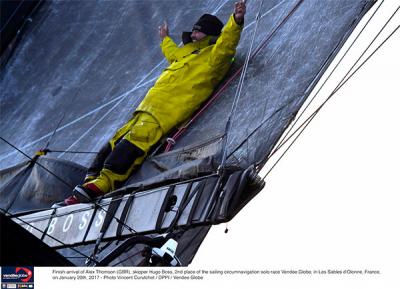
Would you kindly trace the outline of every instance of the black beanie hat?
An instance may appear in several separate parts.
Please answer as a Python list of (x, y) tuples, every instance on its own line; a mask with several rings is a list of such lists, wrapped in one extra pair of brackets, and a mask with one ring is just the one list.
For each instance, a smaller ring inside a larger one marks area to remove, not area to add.
[[(197, 30), (206, 34), (207, 35), (215, 36), (219, 36), (222, 30), (223, 26), (223, 24), (216, 16), (208, 14), (203, 14), (199, 19), (194, 25), (192, 31)], [(186, 44), (192, 42), (191, 35), (192, 32), (183, 32), (182, 35), (182, 40), (183, 44)]]
[(220, 35), (222, 28), (223, 28), (223, 24), (216, 16), (208, 14), (203, 14), (199, 19), (194, 25), (192, 31), (197, 30), (204, 33), (208, 35), (216, 36)]

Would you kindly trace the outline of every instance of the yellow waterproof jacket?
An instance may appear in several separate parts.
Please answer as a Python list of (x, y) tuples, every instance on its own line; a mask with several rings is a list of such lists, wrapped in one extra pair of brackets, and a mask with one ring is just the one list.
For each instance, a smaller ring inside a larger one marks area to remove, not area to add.
[(159, 122), (160, 126), (165, 134), (173, 128), (190, 117), (199, 107), (212, 93), (215, 88), (224, 77), (229, 69), (236, 51), (243, 25), (238, 25), (235, 21), (232, 14), (215, 44), (210, 44), (211, 37), (209, 36), (197, 42), (187, 44), (182, 47), (178, 47), (176, 43), (168, 36), (164, 38), (161, 44), (161, 48), (163, 53), (170, 64), (163, 72), (138, 107), (136, 111), (143, 111), (149, 113)]

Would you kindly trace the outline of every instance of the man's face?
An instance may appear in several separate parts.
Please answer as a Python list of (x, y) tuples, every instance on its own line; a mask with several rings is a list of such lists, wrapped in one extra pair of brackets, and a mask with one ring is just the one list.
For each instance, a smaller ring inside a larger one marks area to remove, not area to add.
[(193, 30), (191, 36), (193, 42), (199, 41), (207, 36), (206, 34), (197, 30)]

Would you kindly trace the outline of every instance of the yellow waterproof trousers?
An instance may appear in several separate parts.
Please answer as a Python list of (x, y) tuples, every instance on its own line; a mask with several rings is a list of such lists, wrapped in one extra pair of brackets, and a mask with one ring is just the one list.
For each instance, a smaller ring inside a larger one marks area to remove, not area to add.
[[(163, 132), (159, 124), (151, 114), (144, 112), (136, 112), (133, 118), (127, 122), (124, 126), (120, 128), (109, 142), (111, 149), (111, 153), (107, 156), (113, 160), (106, 161), (99, 175), (91, 180), (87, 178), (84, 186), (90, 183), (94, 184), (104, 194), (116, 189), (116, 184), (126, 181), (135, 168), (141, 164), (144, 160), (152, 146), (156, 144), (163, 136)], [(125, 145), (135, 149), (141, 153), (130, 154), (120, 148)], [(121, 164), (117, 170), (117, 166), (121, 163), (123, 168), (121, 170)], [(107, 166), (107, 162), (115, 164)]]

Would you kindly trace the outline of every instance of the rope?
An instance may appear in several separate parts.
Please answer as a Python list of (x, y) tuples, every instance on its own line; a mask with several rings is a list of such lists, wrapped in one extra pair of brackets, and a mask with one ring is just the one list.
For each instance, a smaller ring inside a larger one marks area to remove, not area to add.
[[(353, 73), (352, 73), (336, 88), (323, 103), (315, 110), (313, 114), (304, 121), (300, 127), (293, 132), (290, 136), (283, 144), (283, 145), (290, 139), (300, 130), (299, 134), (298, 134), (292, 142), (270, 169), (263, 178), (263, 180), (267, 177), (272, 170), (287, 152), (303, 132), (305, 129), (314, 118), (317, 114), (322, 108), (332, 97), (337, 91), (341, 89), (356, 72), (358, 72), (361, 67), (380, 49), (393, 35), (400, 27), (400, 25), (395, 28), (385, 40), (363, 61), (356, 69)], [(396, 13), (398, 9), (397, 9), (395, 13)]]
[[(58, 130), (60, 126), (66, 115), (67, 110), (65, 108), (63, 114), (58, 122), (58, 123), (52, 134), (50, 136), (47, 142), (45, 148), (41, 151), (46, 151), (46, 149), (49, 153), (50, 151), (48, 148), (50, 144), (50, 143)], [(71, 106), (75, 101), (77, 97), (81, 90), (81, 88), (79, 88), (75, 94), (74, 97), (72, 97), (69, 103), (70, 104), (66, 106), (69, 108), (71, 107)]]
[[(249, 139), (269, 120), (277, 113), (287, 106), (295, 100), (293, 97), (293, 99), (283, 105), (278, 109), (269, 117), (261, 122), (247, 137), (247, 138), (242, 141), (228, 156), (228, 158), (238, 150), (244, 143), (248, 142)], [(274, 153), (276, 153), (277, 149), (276, 149), (265, 159), (262, 160), (257, 163), (257, 167), (261, 168)], [(306, 120), (288, 139), (283, 141), (279, 144), (279, 148), (283, 146), (301, 127), (305, 125)], [(365, 26), (369, 23), (373, 15), (375, 15), (377, 11), (380, 7), (382, 4), (382, 2), (362, 29), (360, 33), (365, 30)], [(335, 89), (337, 89), (343, 81), (343, 78), (338, 85)], [(334, 71), (332, 71), (328, 77), (330, 77), (333, 72)], [(340, 62), (341, 62), (344, 56), (340, 59), (339, 63)], [(321, 85), (325, 85), (326, 81), (325, 79), (325, 82)], [(388, 21), (393, 18), (393, 14), (392, 16)], [(322, 86), (318, 91), (317, 93), (321, 90)], [(356, 40), (357, 38), (361, 35), (357, 35)], [(354, 64), (353, 66), (350, 70), (354, 68)], [(354, 42), (350, 45), (353, 46)], [(338, 65), (333, 69), (335, 70)], [(349, 49), (345, 52), (347, 53)], [(365, 52), (365, 50), (363, 54), (364, 56)], [(376, 36), (374, 40), (377, 38)], [(347, 72), (346, 77), (348, 74)], [(385, 26), (387, 25), (386, 23)], [(287, 133), (285, 136), (286, 137)]]
[[(11, 146), (19, 152), (29, 159), (34, 163), (45, 170), (52, 175), (57, 179), (67, 186), (72, 190), (74, 189), (74, 186), (70, 184), (57, 175), (41, 164), (35, 161), (37, 156), (34, 158), (32, 158), (19, 149), (15, 146), (0, 136), (1, 141), (2, 140)], [(116, 217), (114, 215), (113, 217), (115, 220), (126, 228), (132, 233), (137, 233), (136, 231)], [(108, 211), (101, 206), (95, 203), (96, 208), (99, 208), (105, 212), (108, 213)]]
[(245, 77), (250, 59), (251, 54), (255, 38), (257, 34), (258, 26), (260, 18), (260, 15), (264, 0), (260, 1), (260, 6), (256, 16), (256, 20), (255, 27), (252, 39), (248, 50), (240, 77), (236, 92), (234, 98), (234, 99), (228, 119), (226, 123), (224, 135), (223, 140), (223, 151), (222, 160), (219, 168), (224, 168), (226, 160), (227, 148), (228, 138), (231, 128), (231, 123), (236, 111), (237, 105), (240, 98), (241, 93), (243, 86)]
[[(34, 227), (30, 224), (24, 220), (18, 217), (13, 217), (15, 218), (28, 226), (33, 228), (43, 234), (44, 234), (55, 241), (57, 241), (66, 247), (69, 246), (60, 240), (46, 233), (42, 230), (35, 227)], [(70, 249), (74, 251), (83, 257), (91, 259), (93, 262), (98, 263), (97, 261), (93, 259), (89, 256), (72, 247), (67, 247)], [(3, 213), (8, 214), (8, 212), (7, 212), (0, 208), (0, 209)]]
[(24, 1), (21, 1), (17, 7), (13, 12), (11, 16), (7, 19), (6, 23), (5, 23), (0, 31), (1, 34), (3, 31), (7, 26), (16, 13), (19, 9), (21, 5), (22, 5)]
[[(55, 135), (58, 129), (66, 114), (66, 113), (65, 109), (64, 112), (59, 121), (56, 127), (53, 132), (50, 136), (43, 150), (44, 151), (48, 150), (49, 152), (48, 148), (52, 139)], [(70, 106), (71, 105), (67, 106), (70, 107)]]
[[(346, 78), (357, 64), (364, 55), (379, 36), (387, 25), (392, 19), (398, 11), (400, 7), (400, 6), (399, 6), (376, 35), (361, 55), (355, 62), (338, 84), (333, 91), (323, 103), (314, 111), (312, 115), (309, 116), (303, 123), (300, 127), (296, 129), (294, 133), (293, 133), (285, 140), (270, 154), (268, 158), (269, 158), (279, 150), (282, 146), (286, 144), (289, 139), (303, 126), (310, 118), (314, 118), (316, 113), (320, 110), (329, 99), (342, 87), (345, 82), (347, 82), (350, 77), (355, 74), (355, 73), (379, 48), (388, 38), (384, 41), (381, 44), (352, 74), (346, 79)], [(391, 33), (394, 33), (396, 29)]]
[[(29, 14), (24, 16), (23, 18), (23, 22), (19, 29), (18, 28), (17, 34), (19, 34), (22, 29), (26, 24), (27, 22), (31, 22), (31, 17), (36, 11), (41, 4), (42, 4), (43, 0), (40, 0), (31, 11)], [(12, 15), (8, 18), (6, 22), (1, 29), (0, 33), (2, 33), (16, 13), (19, 9), (23, 2), (27, 2), (24, 0), (22, 0), (19, 4), (17, 8), (13, 11)]]
[(342, 56), (330, 73), (324, 81), (310, 101), (291, 126), (291, 128), (287, 130), (281, 141), (276, 145), (277, 149), (276, 150), (280, 148), (282, 143), (292, 130), (308, 108), (313, 102), (332, 75), (336, 70), (355, 43), (358, 39), (359, 37), (368, 25), (372, 19), (381, 7), (385, 0), (383, 0), (365, 24)]
[(97, 154), (100, 152), (86, 151), (77, 151), (65, 150), (61, 150), (47, 149), (47, 152), (62, 153), (80, 154)]
[(136, 257), (138, 255), (143, 253), (144, 251), (145, 250), (141, 250), (137, 252), (131, 255), (130, 255), (124, 259), (123, 259), (115, 264), (111, 266), (114, 267), (115, 267), (128, 260), (129, 259)]
[[(65, 181), (54, 173), (41, 164), (36, 162), (37, 157), (47, 154), (49, 152), (73, 153), (88, 153), (95, 154), (98, 152), (83, 152), (79, 151), (57, 150), (52, 150), (48, 148), (51, 142), (65, 117), (66, 113), (65, 110), (63, 114), (58, 122), (56, 127), (53, 132), (50, 136), (45, 146), (45, 148), (36, 153), (35, 159), (30, 157), (15, 146), (10, 143), (1, 137), (1, 139), (11, 146), (19, 152), (37, 164), (66, 185), (73, 190), (73, 186)], [(86, 255), (74, 249), (77, 252), (81, 255), (97, 263), (97, 261)], [(135, 231), (124, 223), (122, 224), (131, 231)], [(96, 205), (107, 213), (109, 212), (101, 206)], [(169, 141), (171, 144), (175, 144), (173, 139)], [(48, 234), (38, 229), (36, 229), (46, 235)], [(56, 240), (64, 245), (67, 245), (63, 242)], [(115, 216), (112, 217), (121, 223)], [(30, 226), (30, 224), (25, 222), (26, 221), (20, 220)], [(73, 99), (72, 97), (73, 101), (76, 97), (77, 93)], [(15, 218), (20, 219), (19, 216)], [(56, 239), (51, 236), (48, 237)], [(54, 215), (50, 217), (55, 217)]]
[[(93, 208), (82, 208), (80, 209), (76, 209), (76, 210), (63, 213), (54, 214), (53, 217), (61, 217), (67, 215), (71, 213), (78, 213), (90, 210)], [(29, 220), (31, 220), (36, 222), (41, 221), (48, 219), (49, 218), (44, 216), (40, 216), (38, 217), (34, 217)], [(153, 192), (150, 191), (146, 192), (135, 192), (135, 196), (144, 196), (148, 194), (153, 194), (151, 193)], [(126, 197), (126, 195), (122, 195), (113, 199), (113, 201), (117, 201), (121, 200)], [(14, 217), (22, 215), (26, 216), (26, 215), (32, 213), (30, 212), (28, 213), (20, 214), (16, 214), (12, 215), (8, 213), (10, 217)], [(109, 205), (112, 201), (108, 201), (110, 202), (104, 202), (104, 204), (102, 205), (97, 204), (97, 206), (101, 207)], [(194, 179), (194, 181), (200, 181), (204, 179), (204, 177), (199, 177), (201, 178)], [(176, 183), (173, 185), (179, 185), (184, 183), (188, 181), (183, 181), (181, 182)], [(208, 176), (207, 177), (213, 176), (217, 176), (217, 174), (213, 174)], [(33, 212), (37, 212), (41, 210), (36, 210)]]
[(21, 150), (11, 143), (7, 141), (7, 140), (0, 136), (0, 139), (9, 145), (22, 154), (26, 157), (32, 162), (36, 164), (52, 175), (61, 182), (69, 188), (74, 190), (74, 186), (70, 184), (57, 175), (41, 164), (37, 162), (36, 161), (38, 155), (35, 156), (35, 158), (32, 158)]
[[(217, 90), (205, 104), (190, 120), (173, 135), (172, 139), (177, 140), (188, 128), (193, 122), (197, 120), (202, 113), (214, 102), (237, 77), (241, 72), (244, 66), (243, 64), (242, 66), (238, 68), (236, 72)], [(255, 51), (251, 56), (250, 59), (252, 59), (257, 56), (260, 51), (268, 44), (271, 39), (276, 33), (297, 9), (304, 0), (299, 0), (289, 12), (282, 20), (272, 31), (261, 43)], [(170, 143), (166, 147), (164, 152), (167, 152), (171, 150), (172, 146)]]

